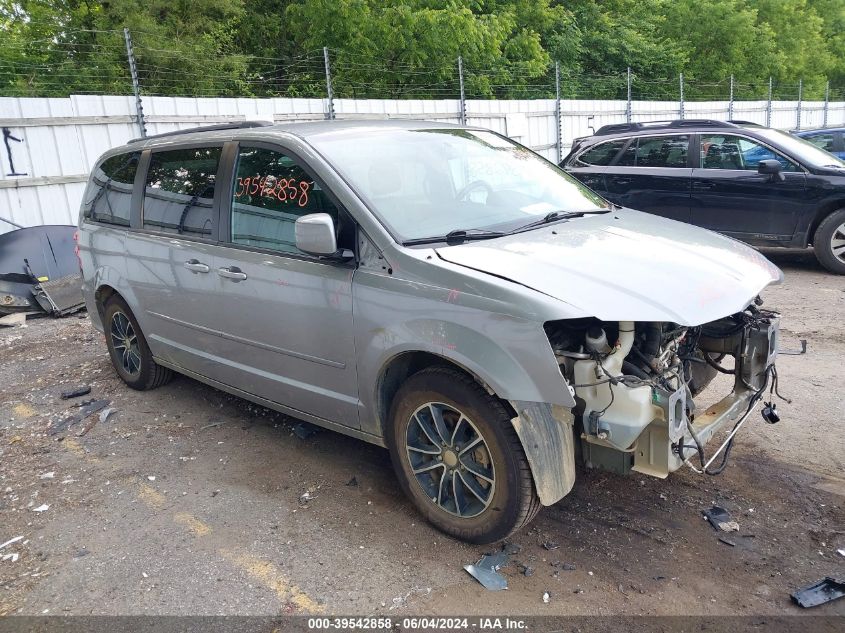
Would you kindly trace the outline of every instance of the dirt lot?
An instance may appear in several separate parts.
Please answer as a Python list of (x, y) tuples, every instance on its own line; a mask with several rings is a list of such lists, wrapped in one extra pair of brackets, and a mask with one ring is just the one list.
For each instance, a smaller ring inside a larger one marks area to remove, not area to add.
[[(496, 593), (486, 591), (461, 569), (493, 548), (470, 546), (446, 538), (423, 522), (401, 494), (384, 450), (326, 430), (304, 440), (292, 432), (294, 421), (182, 377), (154, 392), (138, 393), (125, 388), (112, 371), (102, 339), (86, 318), (30, 320), (28, 327), (0, 330), (0, 542), (24, 536), (0, 552), (20, 555), (0, 562), (0, 614), (267, 614), (319, 612), (349, 614), (777, 614), (798, 612), (789, 600), (790, 591), (826, 576), (845, 573), (845, 558), (835, 550), (845, 547), (845, 435), (843, 431), (845, 328), (845, 279), (822, 273), (810, 254), (767, 253), (786, 272), (786, 283), (765, 293), (766, 305), (783, 311), (784, 346), (797, 348), (800, 337), (808, 339), (810, 354), (780, 358), (781, 391), (794, 402), (778, 404), (783, 422), (769, 427), (756, 414), (741, 434), (728, 469), (721, 477), (702, 477), (686, 469), (665, 480), (580, 471), (575, 490), (511, 540), (522, 548), (505, 571), (510, 589)], [(80, 437), (78, 424), (65, 434), (48, 435), (47, 425), (74, 410), (58, 394), (79, 382), (92, 385), (92, 397), (109, 399), (118, 412)], [(713, 502), (728, 508), (741, 527), (726, 545), (700, 515)], [(845, 599), (814, 609), (816, 614), (845, 614)], [(534, 568), (531, 576), (520, 573), (519, 563)], [(299, 497), (307, 491), (315, 497), (303, 505)]]

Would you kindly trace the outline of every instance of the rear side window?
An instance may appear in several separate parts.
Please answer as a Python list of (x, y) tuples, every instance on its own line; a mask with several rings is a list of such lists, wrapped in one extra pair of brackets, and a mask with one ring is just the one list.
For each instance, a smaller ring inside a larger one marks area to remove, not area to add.
[(143, 225), (145, 229), (198, 237), (209, 237), (212, 233), (214, 192), (219, 160), (222, 152), (222, 147), (204, 147), (154, 152), (151, 157), (150, 165), (146, 176), (143, 212)]
[(116, 155), (104, 161), (95, 168), (88, 186), (83, 207), (84, 217), (94, 221), (128, 227), (130, 223), (130, 213), (133, 187), (141, 152)]
[(667, 168), (683, 168), (687, 167), (689, 140), (689, 135), (669, 135), (671, 136), (641, 137), (634, 139), (617, 162), (615, 166)]
[(252, 246), (287, 253), (304, 254), (295, 247), (295, 220), (301, 216), (314, 213), (328, 213), (333, 218), (336, 228), (339, 224), (338, 210), (317, 182), (296, 160), (279, 151), (261, 148), (241, 147), (239, 151), (232, 202), (231, 225), (231, 239), (232, 243)]
[(608, 166), (625, 144), (626, 138), (600, 143), (580, 154), (577, 159), (577, 163), (594, 166)]

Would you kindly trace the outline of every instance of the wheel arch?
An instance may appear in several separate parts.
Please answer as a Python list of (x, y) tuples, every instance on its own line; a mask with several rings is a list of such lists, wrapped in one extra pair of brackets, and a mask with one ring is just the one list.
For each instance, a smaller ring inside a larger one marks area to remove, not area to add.
[(809, 228), (807, 238), (807, 243), (813, 245), (816, 232), (823, 220), (833, 213), (841, 209), (845, 208), (845, 197), (841, 197), (826, 201), (821, 205), (814, 218)]

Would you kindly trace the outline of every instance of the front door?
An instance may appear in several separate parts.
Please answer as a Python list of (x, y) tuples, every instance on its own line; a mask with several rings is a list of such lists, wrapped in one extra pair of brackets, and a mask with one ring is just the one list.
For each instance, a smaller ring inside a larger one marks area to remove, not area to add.
[[(692, 185), (692, 223), (751, 242), (781, 241), (791, 239), (795, 231), (798, 219), (808, 205), (804, 172), (796, 163), (758, 142), (743, 136), (721, 133), (700, 135), (700, 167), (693, 170)], [(776, 159), (780, 162), (784, 179), (780, 180), (756, 173), (760, 160)]]
[(604, 173), (608, 199), (623, 206), (685, 222), (690, 221), (690, 183), (691, 169), (688, 165), (689, 135), (659, 135), (651, 137), (634, 137), (611, 165), (606, 168)]
[(214, 260), (217, 329), (221, 337), (219, 354), (226, 371), (224, 382), (252, 394), (343, 425), (359, 428), (357, 383), (352, 320), (352, 263), (319, 259), (296, 249), (294, 227), (297, 218), (310, 213), (330, 213), (338, 230), (339, 244), (354, 247), (354, 228), (350, 237), (348, 219), (337, 203), (303, 162), (278, 147), (241, 145), (236, 152), (233, 184), (222, 216), (226, 224)]

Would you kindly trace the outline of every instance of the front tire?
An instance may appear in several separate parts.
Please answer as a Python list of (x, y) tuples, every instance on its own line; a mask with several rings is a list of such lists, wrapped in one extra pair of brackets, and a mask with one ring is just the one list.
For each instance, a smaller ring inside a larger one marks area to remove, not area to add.
[(541, 508), (528, 462), (505, 407), (469, 376), (457, 370), (445, 367), (431, 367), (413, 375), (402, 385), (393, 401), (386, 431), (386, 439), (396, 474), (405, 492), (429, 522), (451, 536), (473, 543), (489, 543), (505, 538), (531, 521)]
[(839, 209), (826, 217), (819, 225), (814, 235), (813, 244), (814, 251), (819, 262), (830, 271), (837, 274), (845, 275), (845, 209)]
[(130, 388), (138, 390), (147, 390), (156, 388), (165, 384), (172, 378), (172, 371), (155, 363), (147, 342), (132, 312), (120, 295), (112, 295), (104, 304), (103, 320), (106, 342), (110, 357), (117, 374)]

